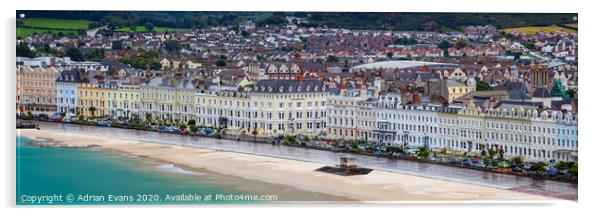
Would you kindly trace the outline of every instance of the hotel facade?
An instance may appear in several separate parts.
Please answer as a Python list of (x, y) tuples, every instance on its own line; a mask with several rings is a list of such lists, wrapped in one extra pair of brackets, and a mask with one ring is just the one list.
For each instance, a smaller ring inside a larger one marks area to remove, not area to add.
[(56, 80), (59, 76), (58, 70), (53, 67), (39, 67), (21, 66), (16, 69), (17, 83), (16, 96), (17, 94), (17, 113), (26, 113), (30, 112), (34, 114), (45, 113), (47, 114), (56, 112), (57, 106), (57, 91)]
[(224, 128), (231, 134), (249, 134), (256, 129), (258, 136), (293, 135), (317, 136), (323, 134), (326, 123), (326, 99), (328, 95), (326, 87), (322, 81), (314, 80), (299, 81), (295, 80), (260, 80), (249, 91), (235, 90), (210, 90), (196, 95), (196, 101), (197, 123), (203, 125)]
[(365, 140), (372, 143), (384, 144), (390, 146), (401, 146), (415, 148), (424, 146), (435, 149), (446, 149), (477, 154), (484, 148), (502, 149), (507, 157), (521, 156), (527, 161), (576, 161), (578, 145), (577, 138), (577, 115), (570, 112), (547, 110), (529, 110), (521, 108), (503, 109), (489, 109), (483, 110), (470, 101), (461, 106), (454, 105), (446, 106), (438, 105), (400, 104), (397, 97), (390, 95), (384, 95), (377, 98), (371, 98), (363, 99), (359, 96), (346, 96), (334, 95), (329, 97), (327, 129), (328, 138), (346, 140)]

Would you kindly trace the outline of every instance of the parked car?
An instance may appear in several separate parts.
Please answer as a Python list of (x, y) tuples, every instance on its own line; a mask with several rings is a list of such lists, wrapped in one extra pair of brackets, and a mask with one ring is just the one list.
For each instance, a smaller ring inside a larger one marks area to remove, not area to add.
[(214, 130), (210, 128), (204, 128), (200, 131), (203, 131), (206, 135), (210, 135), (214, 133)]
[(554, 167), (550, 167), (547, 171), (547, 175), (549, 176), (553, 176), (558, 175), (558, 170)]
[(95, 124), (98, 126), (104, 127), (108, 127), (112, 124), (110, 122), (106, 121), (99, 121)]
[(480, 167), (482, 168), (486, 166), (485, 165), (483, 161), (480, 161), (476, 163), (473, 163), (473, 166)]
[(35, 113), (34, 118), (45, 120), (48, 120), (49, 118), (48, 114), (36, 114)]
[(463, 165), (473, 166), (473, 161), (468, 158), (464, 158), (462, 162)]
[(377, 146), (376, 149), (376, 151), (381, 152), (386, 152), (387, 148), (388, 147), (382, 146)]
[(176, 132), (180, 132), (179, 128), (174, 126), (170, 126), (172, 127), (166, 127), (166, 131), (168, 132), (172, 132), (172, 133)]
[(455, 158), (451, 160), (450, 163), (456, 165), (458, 165), (462, 163), (461, 160), (457, 159), (455, 159)]
[(74, 119), (68, 117), (64, 117), (66, 118), (61, 119), (61, 122), (65, 122), (66, 123), (70, 122), (74, 122)]

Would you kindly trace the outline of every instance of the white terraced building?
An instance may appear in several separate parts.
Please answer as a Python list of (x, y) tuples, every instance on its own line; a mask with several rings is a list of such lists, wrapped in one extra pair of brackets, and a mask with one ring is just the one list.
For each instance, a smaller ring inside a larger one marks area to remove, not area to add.
[(266, 137), (280, 135), (299, 135), (317, 136), (321, 134), (326, 126), (326, 100), (328, 93), (324, 82), (316, 80), (307, 80), (303, 81), (293, 80), (259, 80), (252, 89), (247, 91), (237, 90), (220, 90), (197, 93), (195, 97), (195, 108), (197, 125), (217, 127), (224, 129), (229, 134), (242, 135), (249, 135), (256, 129), (259, 136)]
[(447, 149), (477, 154), (481, 151), (481, 147), (503, 149), (506, 157), (521, 156), (527, 161), (540, 161), (544, 162), (559, 161), (576, 161), (578, 145), (577, 138), (577, 113), (549, 110), (528, 110), (523, 108), (511, 109), (492, 109), (482, 110), (471, 101), (462, 106), (420, 105), (404, 105), (399, 103), (399, 99), (389, 94), (374, 98), (365, 99), (358, 101), (359, 96), (349, 96), (333, 95), (328, 98), (328, 106), (327, 137), (331, 139), (356, 140), (366, 140), (372, 143), (390, 146), (403, 146), (414, 148), (425, 146), (435, 149)]

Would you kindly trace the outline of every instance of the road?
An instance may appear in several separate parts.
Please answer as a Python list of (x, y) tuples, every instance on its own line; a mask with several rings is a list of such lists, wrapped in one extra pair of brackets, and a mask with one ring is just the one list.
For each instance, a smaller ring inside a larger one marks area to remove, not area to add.
[(40, 122), (40, 129), (45, 130), (73, 133), (87, 135), (96, 135), (117, 138), (174, 144), (199, 147), (268, 156), (332, 164), (338, 164), (341, 156), (355, 156), (359, 166), (380, 170), (446, 180), (473, 184), (491, 187), (525, 192), (572, 200), (577, 200), (577, 184), (568, 183), (499, 173), (495, 173), (443, 165), (403, 160), (398, 160), (350, 154), (278, 145), (229, 140), (161, 133), (147, 131), (102, 127)]

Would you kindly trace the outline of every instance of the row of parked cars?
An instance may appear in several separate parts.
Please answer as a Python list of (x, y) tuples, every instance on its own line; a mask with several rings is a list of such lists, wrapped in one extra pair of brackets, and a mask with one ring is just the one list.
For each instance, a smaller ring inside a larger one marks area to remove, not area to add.
[[(153, 131), (167, 132), (170, 133), (184, 133), (187, 131), (186, 128), (180, 128), (175, 126), (171, 126), (161, 125), (162, 126), (155, 125), (151, 125), (146, 128), (147, 129)], [(197, 132), (198, 135), (211, 135), (215, 133), (215, 131), (211, 128), (199, 128)], [(106, 127), (110, 127), (114, 124), (111, 122), (118, 122), (120, 121), (98, 121), (95, 123), (97, 126)], [(122, 126), (126, 127), (130, 124), (127, 122), (120, 122), (121, 127)]]

